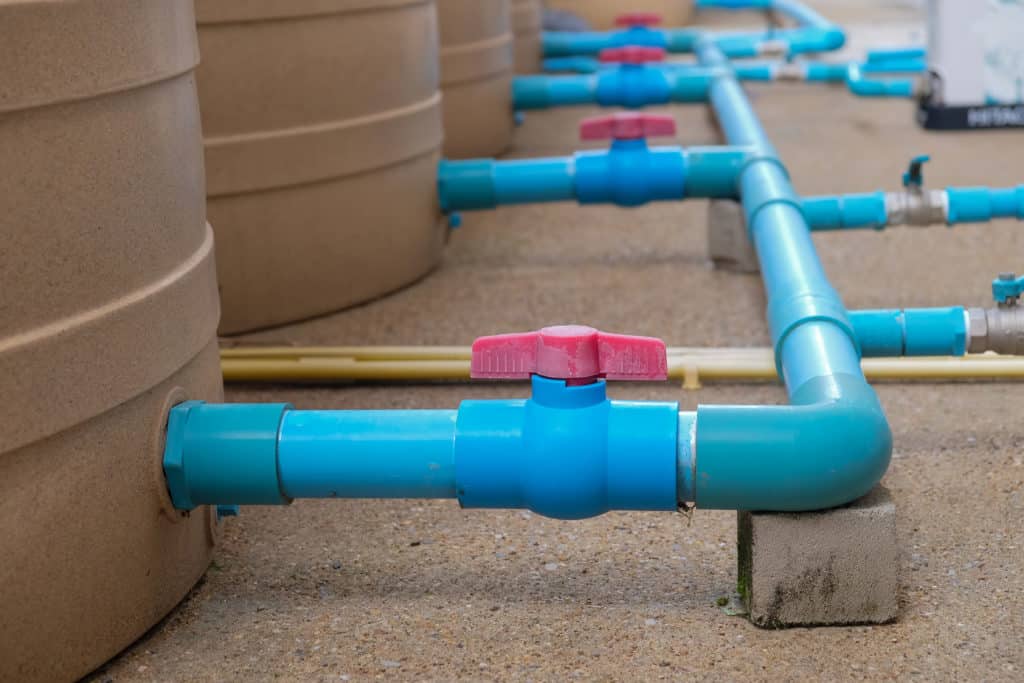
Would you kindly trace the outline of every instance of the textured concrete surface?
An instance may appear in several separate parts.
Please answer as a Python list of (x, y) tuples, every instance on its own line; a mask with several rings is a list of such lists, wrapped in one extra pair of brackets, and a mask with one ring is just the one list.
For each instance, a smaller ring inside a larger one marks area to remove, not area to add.
[(885, 623), (895, 620), (898, 610), (898, 543), (896, 529), (896, 507), (888, 490), (879, 485), (869, 494), (847, 506), (829, 511), (799, 514), (752, 512), (739, 512), (737, 519), (738, 586), (751, 621), (759, 626), (773, 628), (798, 626)]
[[(883, 384), (877, 388), (894, 430), (895, 458), (885, 482), (899, 506), (900, 616), (894, 625), (764, 631), (716, 606), (736, 585), (735, 512), (697, 510), (694, 515), (614, 514), (578, 523), (557, 522), (516, 511), (460, 511), (453, 501), (300, 502), (287, 509), (250, 509), (225, 523), (223, 541), (205, 581), (165, 623), (95, 677), (95, 681), (354, 680), (781, 680), (1016, 681), (1024, 675), (1024, 531), (1024, 429), (1019, 418), (1024, 386), (985, 384)], [(706, 204), (695, 202), (626, 210), (568, 205), (526, 206), (466, 216), (439, 270), (398, 295), (345, 313), (254, 336), (252, 342), (467, 344), (478, 335), (572, 321), (662, 337), (672, 345), (765, 345), (768, 339), (760, 279), (711, 270), (706, 263)], [(934, 184), (1017, 184), (1024, 174), (1021, 133), (929, 135), (915, 127), (909, 103), (853, 100), (837, 89), (795, 85), (750, 88), (759, 111), (801, 191), (808, 194), (895, 188), (910, 156), (931, 151), (927, 180)], [(1016, 223), (815, 236), (826, 270), (851, 308), (986, 304), (992, 274), (1021, 264), (1024, 230)], [(523, 384), (426, 386), (228, 387), (231, 401), (287, 400), (302, 408), (454, 408), (462, 398), (524, 396)], [(616, 397), (680, 401), (686, 410), (700, 403), (782, 403), (786, 394), (777, 386), (717, 385), (692, 393), (668, 384), (613, 386)], [(517, 132), (518, 156), (571, 152), (581, 110), (532, 114)], [(674, 109), (683, 143), (706, 143), (716, 140), (702, 107)], [(872, 3), (851, 2), (842, 10), (847, 20), (863, 18)], [(879, 15), (907, 21), (906, 10), (886, 7)]]
[(749, 235), (742, 205), (739, 201), (728, 199), (715, 199), (708, 202), (707, 236), (708, 242), (708, 257), (715, 268), (740, 273), (757, 273), (760, 269), (755, 249)]

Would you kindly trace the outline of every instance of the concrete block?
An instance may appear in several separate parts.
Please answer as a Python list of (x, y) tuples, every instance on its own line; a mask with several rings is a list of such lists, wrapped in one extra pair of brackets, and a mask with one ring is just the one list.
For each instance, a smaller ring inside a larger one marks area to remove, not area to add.
[(708, 240), (709, 256), (715, 268), (743, 273), (759, 273), (759, 263), (753, 246), (748, 236), (743, 208), (739, 202), (729, 199), (716, 199), (710, 201), (708, 211)]
[(738, 516), (738, 586), (753, 624), (767, 628), (799, 626), (883, 623), (894, 620), (897, 616), (898, 560), (894, 504), (887, 489), (878, 486), (866, 496), (845, 507), (821, 512), (799, 513), (762, 513), (740, 512)]

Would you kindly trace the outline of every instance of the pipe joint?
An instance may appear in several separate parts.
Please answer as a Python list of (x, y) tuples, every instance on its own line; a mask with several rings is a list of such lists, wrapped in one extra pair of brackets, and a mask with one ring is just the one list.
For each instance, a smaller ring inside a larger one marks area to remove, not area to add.
[(809, 511), (836, 507), (856, 499), (870, 491), (883, 476), (891, 460), (892, 434), (876, 395), (860, 376), (841, 374), (809, 381), (794, 397), (795, 406), (704, 406), (698, 407), (696, 437), (696, 503), (701, 508), (785, 511)]
[(1010, 305), (1003, 304), (991, 309), (973, 308), (968, 310), (970, 337), (968, 349), (971, 353), (981, 353), (987, 351), (1010, 355), (1024, 355), (1024, 306), (1018, 304)]
[(609, 202), (628, 207), (638, 206), (655, 200), (682, 199), (686, 192), (687, 168), (687, 155), (679, 148), (667, 147), (650, 149), (643, 138), (632, 140), (614, 140), (610, 149), (606, 151), (577, 153), (575, 157), (575, 191), (578, 201), (582, 204)]
[(904, 225), (921, 227), (947, 223), (947, 217), (949, 213), (949, 204), (947, 192), (942, 190), (931, 190), (912, 189), (904, 191), (885, 193), (885, 207), (888, 225)]
[(623, 63), (619, 67), (600, 72), (597, 78), (596, 101), (602, 107), (619, 106), (635, 109), (654, 104), (664, 104), (672, 101), (673, 89), (668, 73), (665, 69), (641, 64), (633, 64)]
[(675, 510), (677, 506), (677, 454), (679, 421), (678, 404), (608, 401), (604, 380), (574, 387), (563, 380), (532, 376), (533, 395), (529, 400), (493, 401), (466, 401), (460, 405), (455, 438), (456, 494), (464, 508), (528, 508), (541, 515), (562, 519), (579, 519), (598, 515), (611, 510)]
[(170, 411), (163, 462), (163, 467), (171, 499), (176, 509), (187, 511), (204, 504), (245, 504), (278, 505), (291, 503), (290, 499), (283, 493), (278, 476), (278, 451), (279, 433), (284, 416), (292, 407), (288, 404), (235, 404), (229, 405), (207, 404), (201, 401), (189, 401), (176, 406)]
[(846, 310), (837, 296), (828, 294), (803, 293), (790, 297), (770, 300), (767, 313), (770, 331), (774, 341), (774, 352), (779, 376), (783, 378), (783, 347), (788, 336), (799, 326), (815, 321), (832, 323), (842, 331), (849, 339), (854, 348), (860, 355), (860, 342)]

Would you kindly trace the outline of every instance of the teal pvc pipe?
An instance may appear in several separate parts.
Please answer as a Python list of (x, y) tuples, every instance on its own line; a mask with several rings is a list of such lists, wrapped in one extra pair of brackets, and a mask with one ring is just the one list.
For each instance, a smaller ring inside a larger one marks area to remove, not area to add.
[[(801, 209), (812, 230), (819, 231), (868, 228), (883, 229), (888, 223), (886, 192), (809, 197), (800, 199)], [(1014, 218), (1024, 221), (1024, 185), (1006, 188), (966, 187), (950, 187), (945, 190), (948, 204), (947, 225), (989, 222), (996, 218)]]
[(915, 81), (910, 79), (876, 78), (867, 77), (864, 70), (858, 65), (851, 65), (848, 69), (846, 82), (849, 89), (853, 94), (863, 97), (885, 97), (910, 98), (914, 96), (915, 88)]
[[(768, 300), (768, 316), (778, 364), (793, 405), (788, 407), (706, 406), (698, 407), (696, 437), (696, 504), (708, 508), (767, 510), (806, 510), (832, 507), (859, 498), (877, 483), (886, 470), (891, 456), (891, 433), (880, 404), (861, 372), (858, 339), (841, 300), (827, 279), (813, 246), (804, 212), (782, 164), (735, 77), (722, 74), (711, 87), (710, 98), (729, 144), (756, 148), (740, 175), (741, 197), (759, 262)], [(726, 67), (727, 60), (712, 42), (698, 46), (698, 59), (706, 67)]]
[(1024, 220), (1024, 184), (1015, 187), (1005, 188), (965, 187), (958, 188), (954, 187), (947, 188), (948, 205), (947, 220), (949, 224), (977, 222), (987, 222), (995, 218), (1003, 217)]
[(597, 101), (598, 75), (559, 76), (555, 77), (543, 75), (526, 75), (512, 78), (512, 95), (513, 107), (517, 110), (534, 110), (560, 106), (590, 104)]
[(883, 229), (888, 221), (885, 192), (870, 193), (815, 197), (805, 197), (800, 200), (802, 212), (812, 230), (834, 230), (856, 228), (866, 228)]
[(938, 356), (960, 356), (965, 355), (969, 340), (967, 311), (963, 307), (899, 309), (852, 311), (850, 318), (864, 357)]
[(671, 52), (693, 52), (702, 41), (712, 41), (724, 56), (731, 58), (755, 57), (760, 54), (762, 42), (787, 42), (790, 55), (812, 52), (824, 52), (839, 49), (845, 44), (845, 35), (842, 29), (802, 3), (792, 0), (749, 0), (745, 2), (709, 1), (698, 0), (697, 7), (770, 9), (787, 16), (798, 24), (798, 28), (774, 30), (767, 32), (719, 33), (697, 29), (664, 29), (640, 27), (608, 32), (545, 32), (542, 36), (543, 55), (547, 57), (563, 57), (598, 53), (604, 49), (629, 45), (661, 47)]
[(455, 477), (454, 444), (457, 410), (391, 410), (387, 411), (288, 411), (281, 422), (278, 446), (278, 466), (280, 486), (285, 496), (291, 498), (455, 498)]
[[(621, 144), (608, 150), (582, 151), (571, 157), (546, 158), (502, 161), (487, 159), (439, 162), (438, 188), (442, 209), (446, 212), (495, 208), (502, 205), (574, 200), (589, 203), (599, 202), (618, 203), (617, 196), (622, 193), (647, 199), (728, 198), (737, 196), (737, 177), (748, 155), (747, 150), (725, 147), (646, 147), (642, 145), (631, 151), (624, 149), (633, 145)], [(636, 159), (633, 163), (619, 164), (616, 160)]]

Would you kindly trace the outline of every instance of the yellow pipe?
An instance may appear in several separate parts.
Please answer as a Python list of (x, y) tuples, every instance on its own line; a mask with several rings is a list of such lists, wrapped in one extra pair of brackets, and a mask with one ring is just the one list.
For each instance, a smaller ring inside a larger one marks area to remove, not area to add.
[[(469, 380), (469, 347), (246, 347), (223, 349), (221, 353), (224, 379), (230, 382), (408, 381)], [(963, 357), (937, 358), (870, 358), (861, 363), (869, 380), (966, 380), (989, 379), (1024, 380), (1024, 357), (983, 354)], [(668, 354), (670, 379), (683, 382), (685, 388), (698, 389), (703, 381), (771, 381), (777, 378), (771, 350), (762, 348), (670, 348)]]

